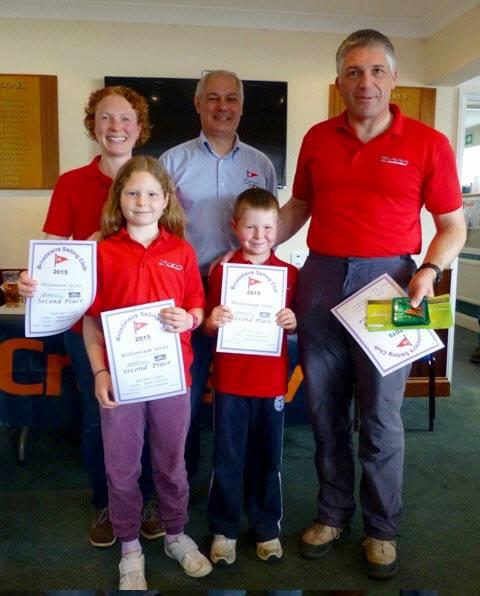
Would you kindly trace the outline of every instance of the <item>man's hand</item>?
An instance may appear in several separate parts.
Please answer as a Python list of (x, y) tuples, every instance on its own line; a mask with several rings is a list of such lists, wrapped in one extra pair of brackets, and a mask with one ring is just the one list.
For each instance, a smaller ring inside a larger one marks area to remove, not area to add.
[(409, 284), (408, 289), (408, 294), (410, 298), (410, 303), (413, 308), (417, 307), (421, 302), (424, 297), (434, 297), (434, 290), (433, 286), (436, 276), (435, 270), (427, 268), (416, 272)]
[(229, 261), (235, 253), (237, 251), (233, 250), (231, 250), (226, 253), (225, 254), (218, 257), (212, 261), (209, 267), (208, 274), (208, 276), (210, 276), (213, 270), (216, 266), (216, 265), (225, 263)]

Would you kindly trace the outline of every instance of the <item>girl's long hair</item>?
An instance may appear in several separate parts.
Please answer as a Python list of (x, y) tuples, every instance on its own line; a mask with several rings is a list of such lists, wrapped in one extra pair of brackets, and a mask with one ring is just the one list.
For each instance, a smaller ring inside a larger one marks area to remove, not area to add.
[(173, 182), (165, 169), (158, 160), (152, 157), (139, 155), (131, 158), (120, 168), (111, 186), (108, 198), (103, 208), (101, 218), (101, 230), (103, 238), (107, 238), (118, 232), (122, 227), (126, 227), (126, 220), (121, 210), (120, 196), (127, 181), (135, 172), (146, 172), (152, 175), (159, 183), (168, 202), (158, 223), (173, 234), (183, 239), (185, 235), (185, 214), (177, 199)]

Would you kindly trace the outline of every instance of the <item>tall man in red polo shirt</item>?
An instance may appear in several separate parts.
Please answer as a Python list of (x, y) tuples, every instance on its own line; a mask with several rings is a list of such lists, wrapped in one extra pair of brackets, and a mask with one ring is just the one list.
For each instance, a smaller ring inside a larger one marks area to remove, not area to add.
[[(358, 402), (360, 425), (358, 454), (362, 468), (360, 498), (366, 538), (363, 543), (368, 573), (371, 577), (386, 578), (395, 575), (398, 569), (395, 537), (399, 529), (404, 448), (404, 435), (400, 412), (409, 366), (382, 377), (353, 338), (345, 331), (330, 312), (331, 308), (381, 274), (388, 273), (407, 291), (414, 307), (425, 296), (433, 296), (433, 285), (443, 269), (457, 256), (466, 238), (461, 197), (453, 153), (445, 136), (421, 123), (406, 117), (389, 100), (397, 78), (394, 49), (389, 39), (377, 31), (363, 29), (348, 36), (337, 50), (337, 85), (347, 110), (340, 116), (318, 124), (305, 135), (299, 156), (292, 197), (282, 209), (279, 239), (283, 241), (290, 237), (311, 217), (307, 241), (311, 253), (299, 275), (297, 315), (300, 352), (305, 377), (306, 399), (316, 444), (315, 460), (319, 481), (316, 522), (302, 534), (299, 551), (308, 558), (318, 558), (328, 553), (337, 539), (346, 536), (354, 510), (354, 462), (352, 448), (351, 400), (354, 387)], [(423, 205), (432, 215), (436, 229), (422, 265), (418, 269), (410, 256), (421, 251), (420, 211)]]

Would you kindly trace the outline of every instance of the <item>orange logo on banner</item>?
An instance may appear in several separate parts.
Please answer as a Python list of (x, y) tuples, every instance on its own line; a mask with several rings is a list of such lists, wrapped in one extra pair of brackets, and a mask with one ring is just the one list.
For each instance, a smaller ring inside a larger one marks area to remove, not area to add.
[(62, 262), (67, 261), (68, 261), (68, 259), (67, 257), (63, 257), (56, 254), (55, 255), (55, 265), (56, 265)]
[(17, 350), (31, 350), (42, 353), (44, 352), (44, 346), (43, 342), (39, 340), (24, 338), (6, 340), (0, 343), (0, 390), (10, 394), (22, 396), (46, 395), (58, 398), (61, 394), (62, 370), (71, 364), (70, 360), (67, 355), (55, 354), (46, 354), (46, 374), (43, 382), (31, 384), (21, 383), (15, 382), (13, 378), (14, 369), (13, 365), (14, 359), (14, 355)]

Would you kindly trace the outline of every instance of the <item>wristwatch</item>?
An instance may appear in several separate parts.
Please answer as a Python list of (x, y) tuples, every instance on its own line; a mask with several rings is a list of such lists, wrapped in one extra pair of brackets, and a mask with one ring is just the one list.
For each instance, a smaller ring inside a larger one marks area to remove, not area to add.
[(426, 268), (432, 269), (436, 272), (436, 276), (434, 282), (435, 283), (437, 283), (441, 281), (443, 274), (442, 270), (438, 266), (434, 264), (429, 262), (424, 262), (419, 268), (418, 266), (417, 272), (423, 269), (428, 269)]

